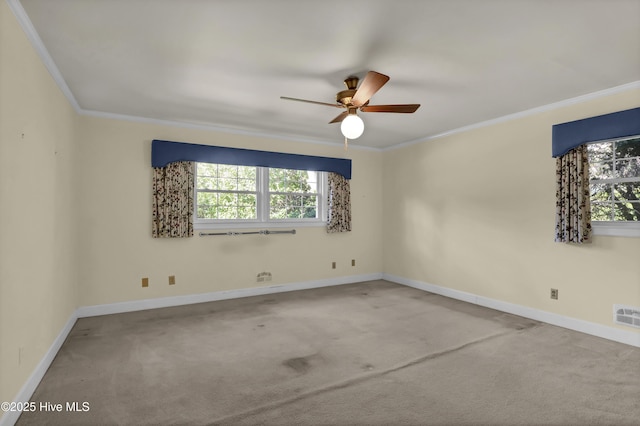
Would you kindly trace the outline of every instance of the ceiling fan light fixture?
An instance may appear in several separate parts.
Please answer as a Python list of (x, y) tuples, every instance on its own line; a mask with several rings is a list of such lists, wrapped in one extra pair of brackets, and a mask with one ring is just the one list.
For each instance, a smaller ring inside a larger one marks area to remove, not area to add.
[(337, 93), (336, 98), (336, 103), (329, 103), (281, 96), (282, 99), (309, 103), (323, 105), (346, 110), (329, 122), (329, 124), (337, 123), (341, 123), (341, 130), (342, 134), (345, 138), (345, 148), (348, 139), (357, 139), (364, 133), (364, 124), (361, 118), (357, 116), (357, 111), (365, 112), (384, 113), (414, 113), (420, 106), (420, 104), (405, 104), (371, 105), (369, 103), (371, 97), (382, 87), (389, 81), (389, 76), (373, 71), (369, 71), (360, 85), (358, 86), (359, 79), (355, 76), (350, 76), (345, 79), (344, 83), (347, 89)]
[(350, 139), (356, 139), (360, 137), (363, 133), (364, 129), (364, 122), (360, 117), (355, 114), (350, 114), (341, 122), (341, 131), (345, 138)]

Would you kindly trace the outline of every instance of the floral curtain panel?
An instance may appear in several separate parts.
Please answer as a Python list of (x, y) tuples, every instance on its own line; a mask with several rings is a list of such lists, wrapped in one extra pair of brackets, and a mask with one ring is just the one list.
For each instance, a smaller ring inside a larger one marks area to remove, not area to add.
[(194, 179), (194, 162), (173, 162), (164, 167), (153, 167), (153, 198), (152, 237), (157, 238), (180, 238), (193, 236), (193, 201)]
[(350, 190), (350, 182), (343, 176), (333, 172), (328, 173), (328, 184), (329, 188), (328, 195), (328, 218), (327, 233), (346, 232), (351, 231), (351, 213)]
[(590, 243), (592, 239), (592, 234), (590, 204), (589, 173), (587, 149), (584, 144), (570, 151), (566, 154), (556, 159), (556, 215), (555, 242), (580, 243)]

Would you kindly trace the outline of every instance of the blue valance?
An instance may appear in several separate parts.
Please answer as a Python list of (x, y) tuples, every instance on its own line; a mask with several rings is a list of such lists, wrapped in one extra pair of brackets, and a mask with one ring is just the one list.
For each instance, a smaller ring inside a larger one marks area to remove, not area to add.
[(565, 154), (572, 149), (577, 147), (585, 143), (636, 135), (640, 134), (640, 107), (632, 109), (584, 119), (560, 124), (552, 126), (552, 157), (559, 157)]
[(169, 163), (181, 161), (189, 161), (250, 166), (281, 168), (302, 170), (336, 172), (347, 179), (351, 179), (351, 160), (345, 159), (283, 153), (204, 145), (158, 140), (152, 140), (152, 167), (164, 167)]

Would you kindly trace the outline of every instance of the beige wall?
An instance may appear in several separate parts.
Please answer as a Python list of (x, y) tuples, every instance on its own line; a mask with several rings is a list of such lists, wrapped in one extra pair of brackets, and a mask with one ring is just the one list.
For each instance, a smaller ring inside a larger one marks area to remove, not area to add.
[(77, 177), (75, 168), (77, 152), (74, 132), (77, 116), (43, 65), (5, 2), (1, 0), (0, 5), (0, 364), (0, 401), (11, 401), (33, 371), (77, 307), (76, 221), (78, 217), (76, 192), (73, 188)]
[[(640, 239), (596, 236), (592, 245), (580, 246), (554, 243), (555, 183), (555, 160), (551, 158), (551, 126), (555, 124), (640, 106), (640, 90), (587, 101), (553, 110), (384, 152), (384, 272), (408, 279), (436, 285), (613, 327), (612, 310), (614, 302), (640, 306)], [(549, 295), (551, 287), (559, 289), (559, 301), (551, 300)]]
[[(80, 278), (80, 305), (84, 306), (142, 299), (309, 281), (381, 272), (382, 260), (380, 224), (381, 216), (382, 154), (377, 151), (351, 149), (345, 152), (341, 146), (315, 145), (181, 128), (88, 117), (82, 117), (79, 134), (82, 141), (79, 155), (83, 179), (79, 182), (81, 245), (79, 268)], [(198, 237), (183, 239), (152, 239), (151, 234), (151, 139), (156, 139), (303, 154), (353, 158), (352, 194), (353, 232), (344, 234), (327, 234), (325, 227), (313, 228), (297, 227), (297, 235)], [(262, 271), (272, 272), (272, 282), (256, 283), (256, 275)], [(141, 277), (150, 278), (149, 288), (141, 288)], [(168, 275), (176, 275), (176, 285), (168, 286)], [(332, 261), (337, 261), (337, 269), (331, 269)], [(351, 259), (356, 259), (356, 267), (351, 267)]]

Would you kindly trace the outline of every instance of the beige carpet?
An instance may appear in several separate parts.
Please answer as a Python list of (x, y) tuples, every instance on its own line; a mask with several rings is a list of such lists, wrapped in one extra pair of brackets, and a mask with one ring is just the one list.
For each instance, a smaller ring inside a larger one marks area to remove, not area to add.
[[(571, 331), (383, 281), (90, 318), (79, 320), (31, 400), (64, 404), (64, 411), (23, 413), (17, 425), (494, 425), (640, 425), (640, 349)], [(68, 402), (76, 402), (89, 411), (75, 412), (65, 410)]]

